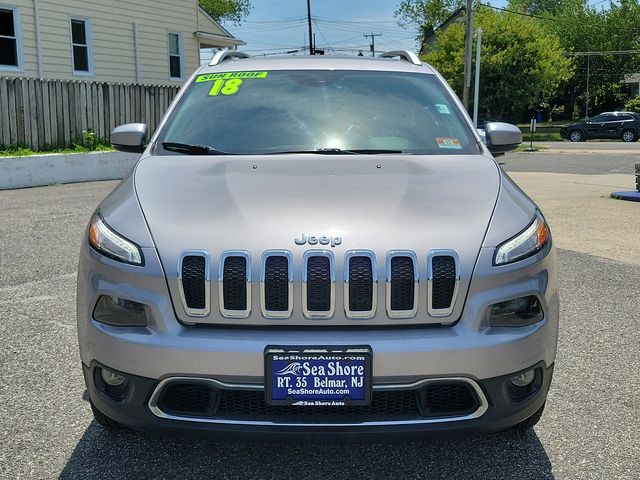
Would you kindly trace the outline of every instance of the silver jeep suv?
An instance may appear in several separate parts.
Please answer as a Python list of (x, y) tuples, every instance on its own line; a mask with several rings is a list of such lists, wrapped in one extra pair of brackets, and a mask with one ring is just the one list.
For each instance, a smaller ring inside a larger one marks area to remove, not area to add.
[(121, 150), (143, 152), (133, 172), (103, 201), (91, 219), (80, 253), (77, 308), (80, 351), (85, 379), (96, 421), (109, 428), (125, 425), (138, 429), (261, 435), (360, 436), (457, 431), (484, 431), (533, 426), (541, 416), (553, 373), (559, 316), (556, 255), (545, 219), (533, 203), (498, 166), (491, 153), (514, 149), (523, 138), (516, 126), (488, 123), (481, 138), (443, 77), (408, 51), (395, 51), (378, 58), (316, 57), (248, 58), (246, 54), (222, 51), (188, 80), (149, 142), (145, 124), (128, 124), (113, 130), (112, 143)]

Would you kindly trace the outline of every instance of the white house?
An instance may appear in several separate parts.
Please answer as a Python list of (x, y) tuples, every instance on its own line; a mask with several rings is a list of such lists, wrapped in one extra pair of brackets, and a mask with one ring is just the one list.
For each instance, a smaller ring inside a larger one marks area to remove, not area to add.
[(164, 85), (179, 84), (200, 65), (200, 48), (234, 48), (244, 44), (203, 11), (195, 0), (0, 0), (0, 76), (51, 79), (82, 80)]

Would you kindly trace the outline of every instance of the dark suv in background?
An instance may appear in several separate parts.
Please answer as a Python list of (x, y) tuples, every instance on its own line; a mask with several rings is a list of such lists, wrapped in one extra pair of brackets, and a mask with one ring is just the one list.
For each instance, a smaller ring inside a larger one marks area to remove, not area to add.
[(635, 113), (625, 112), (605, 112), (589, 119), (571, 124), (567, 127), (564, 127), (559, 131), (562, 138), (575, 142), (584, 141), (588, 139), (621, 139), (626, 142), (633, 142), (637, 141), (640, 135), (640, 115)]

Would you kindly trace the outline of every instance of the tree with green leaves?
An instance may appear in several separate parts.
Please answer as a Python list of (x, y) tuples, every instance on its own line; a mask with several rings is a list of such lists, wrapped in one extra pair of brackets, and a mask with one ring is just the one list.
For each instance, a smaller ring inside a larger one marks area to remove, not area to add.
[(199, 0), (199, 6), (213, 18), (218, 21), (223, 20), (228, 20), (236, 25), (240, 24), (245, 17), (249, 15), (251, 8), (251, 0)]
[(547, 14), (553, 15), (562, 9), (565, 0), (509, 0), (508, 5), (508, 9), (540, 16)]
[(465, 4), (465, 0), (402, 0), (394, 14), (397, 19), (400, 26), (405, 27), (411, 26), (417, 27), (420, 32), (425, 33), (433, 31), (436, 27), (444, 21), (458, 8)]
[[(600, 9), (590, 6), (587, 0), (563, 0), (561, 9), (554, 15), (552, 20), (545, 21), (549, 30), (556, 33), (560, 40), (562, 48), (568, 53), (587, 52), (614, 52), (635, 50), (639, 48), (638, 40), (640, 36), (640, 2), (636, 0), (621, 0), (617, 3), (610, 3), (609, 8)], [(589, 79), (589, 115), (605, 110), (621, 108), (629, 94), (622, 82), (627, 75), (640, 72), (640, 54), (615, 54), (599, 53), (588, 56), (582, 55), (575, 55), (576, 73), (566, 85), (560, 95), (564, 99), (566, 112), (576, 117), (583, 117), (586, 102), (587, 72)]]
[[(568, 81), (573, 75), (573, 61), (563, 53), (559, 38), (541, 25), (541, 20), (525, 16), (495, 11), (488, 8), (480, 8), (475, 15), (475, 26), (483, 28), (483, 39), (481, 57), (480, 111), (490, 117), (518, 121), (528, 118), (530, 113), (543, 103), (554, 97), (561, 83)], [(458, 22), (437, 33), (437, 44), (422, 58), (438, 69), (457, 92), (462, 91), (464, 39), (464, 22)]]

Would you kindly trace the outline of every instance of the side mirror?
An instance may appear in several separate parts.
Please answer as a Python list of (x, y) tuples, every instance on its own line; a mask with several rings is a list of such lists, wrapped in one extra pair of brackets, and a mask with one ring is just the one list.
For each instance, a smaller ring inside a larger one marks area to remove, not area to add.
[(145, 123), (132, 123), (118, 126), (111, 132), (110, 141), (112, 146), (117, 150), (125, 152), (142, 153), (146, 146), (146, 138), (148, 129)]
[(485, 141), (488, 148), (493, 154), (501, 154), (505, 152), (515, 150), (522, 142), (523, 138), (521, 130), (516, 126), (511, 124), (499, 122), (491, 122), (485, 124)]

